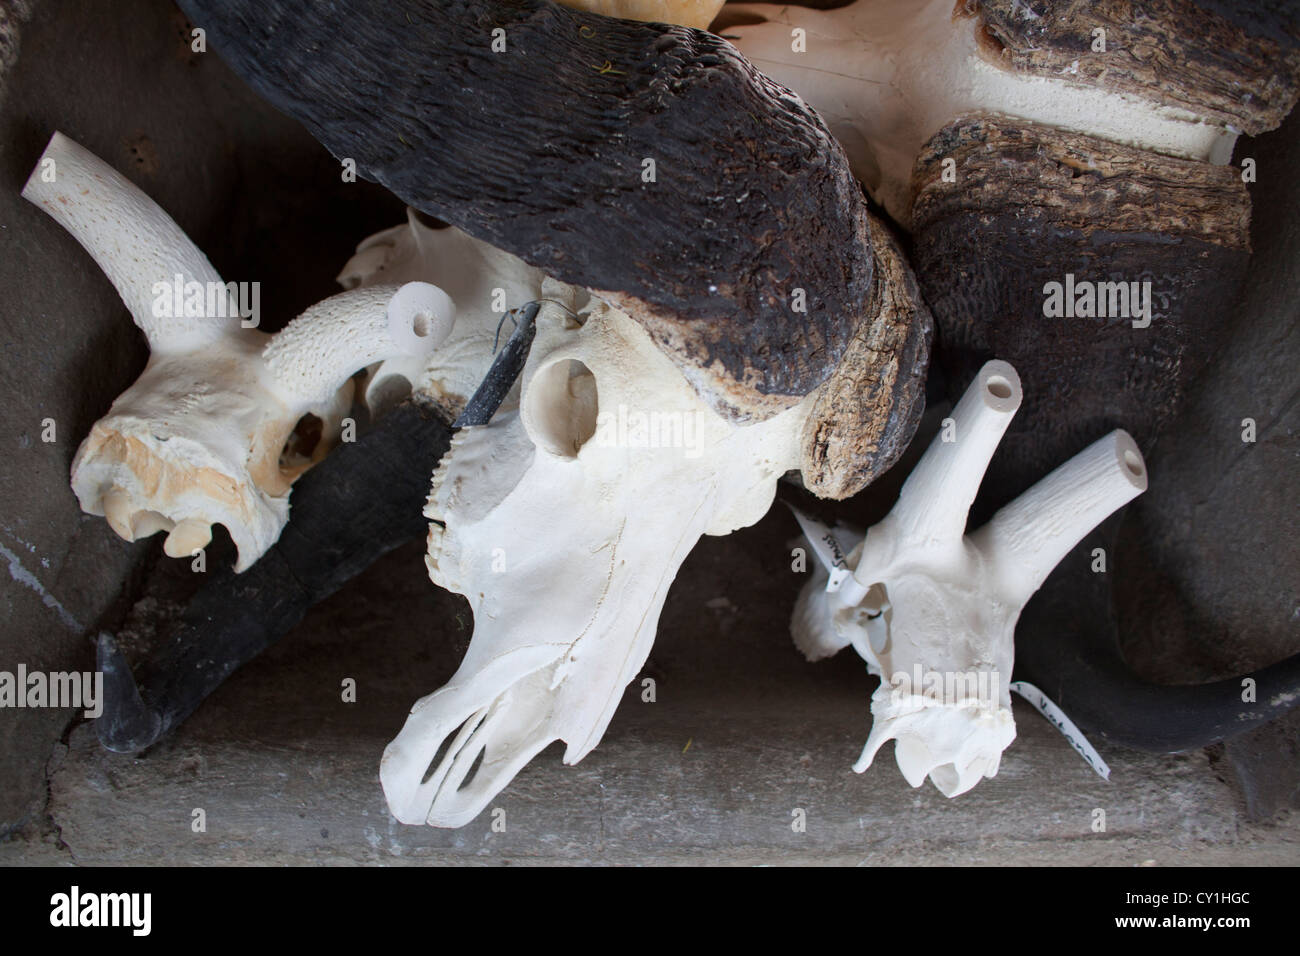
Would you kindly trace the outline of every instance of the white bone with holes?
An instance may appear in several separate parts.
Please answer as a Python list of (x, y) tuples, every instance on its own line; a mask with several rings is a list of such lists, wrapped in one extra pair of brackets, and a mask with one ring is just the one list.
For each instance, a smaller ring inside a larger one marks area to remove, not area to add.
[(882, 682), (872, 699), (873, 726), (855, 770), (864, 772), (885, 740), (895, 739), (895, 757), (904, 777), (916, 788), (928, 777), (945, 796), (957, 796), (998, 771), (1001, 752), (1015, 739), (1009, 687), (1014, 656), (1014, 629), (1022, 609), (1053, 569), (1088, 531), (1147, 488), (1146, 469), (1140, 452), (1129, 434), (1117, 429), (1088, 447), (1000, 511), (980, 530), (965, 536), (967, 515), (992, 456), (1021, 400), (1020, 380), (1010, 364), (993, 360), (984, 366), (905, 483), (895, 507), (848, 555), (852, 575), (836, 590), (827, 590), (828, 574), (821, 569), (801, 592), (791, 625), (796, 643), (809, 659), (823, 658), (851, 644)]
[[(423, 223), (414, 209), (407, 209), (407, 222), (364, 239), (336, 279), (345, 289), (417, 281), (434, 283), (455, 301), (455, 323), (446, 339), (432, 352), (391, 357), (369, 369), (363, 396), (372, 414), (380, 414), (412, 390), (443, 408), (453, 420), (483, 379), (492, 361), (495, 349), (505, 342), (514, 328), (506, 313), (540, 297), (544, 273), (511, 255), (450, 226), (438, 228)], [(517, 388), (504, 403), (505, 408), (517, 404)]]

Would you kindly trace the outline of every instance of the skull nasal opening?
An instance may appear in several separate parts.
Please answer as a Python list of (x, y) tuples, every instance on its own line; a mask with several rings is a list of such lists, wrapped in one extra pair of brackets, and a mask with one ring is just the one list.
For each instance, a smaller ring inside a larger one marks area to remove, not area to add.
[(596, 431), (598, 415), (598, 396), (595, 376), (583, 362), (575, 359), (559, 360), (541, 370), (534, 376), (524, 401), (526, 420), (530, 432), (537, 443), (557, 456), (574, 458)]

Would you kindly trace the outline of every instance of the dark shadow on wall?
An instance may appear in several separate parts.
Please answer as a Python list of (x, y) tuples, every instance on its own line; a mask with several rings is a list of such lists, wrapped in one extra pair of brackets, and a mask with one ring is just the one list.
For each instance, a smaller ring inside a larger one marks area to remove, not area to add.
[[(1238, 141), (1233, 162), (1239, 167), (1253, 159), (1256, 179), (1250, 184), (1252, 257), (1241, 301), (1222, 321), (1227, 326), (1222, 353), (1195, 385), (1182, 414), (1147, 457), (1151, 479), (1150, 491), (1135, 502), (1120, 534), (1118, 562), (1125, 572), (1116, 580), (1121, 643), (1130, 662), (1149, 679), (1170, 683), (1202, 682), (1266, 666), (1300, 651), (1300, 552), (1294, 529), (1300, 508), (1300, 309), (1300, 179), (1300, 114), (1294, 111), (1277, 131)], [(1239, 779), (1252, 819), (1267, 819), (1284, 806), (1300, 807), (1300, 710), (1286, 718), (1227, 741), (1220, 749)]]

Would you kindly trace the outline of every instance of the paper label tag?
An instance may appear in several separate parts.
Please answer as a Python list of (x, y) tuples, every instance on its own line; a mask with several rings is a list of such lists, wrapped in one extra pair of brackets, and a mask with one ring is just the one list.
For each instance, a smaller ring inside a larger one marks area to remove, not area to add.
[(836, 531), (787, 503), (819, 561), (828, 572), (827, 592), (835, 592), (852, 573), (847, 566), (847, 554), (856, 546), (856, 542), (846, 550)]
[(1009, 684), (1009, 688), (1031, 704), (1065, 736), (1067, 741), (1103, 779), (1109, 779), (1110, 769), (1076, 725), (1066, 716), (1064, 712), (1037, 687), (1025, 681), (1016, 681)]

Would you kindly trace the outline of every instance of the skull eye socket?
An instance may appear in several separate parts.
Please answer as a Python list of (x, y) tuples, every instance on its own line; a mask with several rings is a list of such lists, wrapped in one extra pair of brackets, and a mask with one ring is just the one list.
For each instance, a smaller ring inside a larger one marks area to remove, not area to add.
[(295, 477), (311, 463), (315, 452), (323, 436), (324, 424), (320, 418), (308, 412), (299, 420), (286, 440), (279, 457), (279, 466), (282, 471)]
[(526, 424), (535, 442), (556, 456), (575, 458), (583, 446), (595, 433), (598, 419), (598, 395), (595, 376), (583, 362), (575, 359), (559, 360), (539, 371), (530, 384), (526, 404)]

